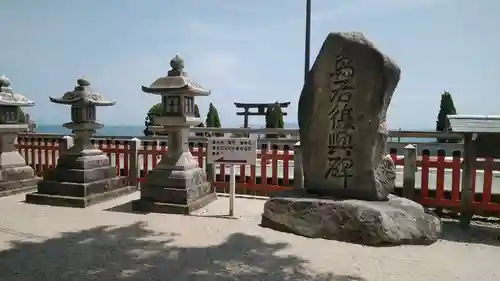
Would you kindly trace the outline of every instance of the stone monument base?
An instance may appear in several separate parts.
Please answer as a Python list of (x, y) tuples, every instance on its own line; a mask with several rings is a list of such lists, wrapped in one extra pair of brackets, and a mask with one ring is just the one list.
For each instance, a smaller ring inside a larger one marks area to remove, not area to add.
[(84, 208), (97, 203), (135, 192), (137, 190), (135, 186), (128, 186), (128, 180), (126, 176), (116, 176), (116, 168), (109, 165), (109, 161), (108, 157), (98, 150), (91, 150), (82, 155), (64, 155), (59, 159), (57, 167), (46, 172), (43, 180), (38, 183), (38, 190), (37, 192), (26, 195), (26, 202), (36, 204), (59, 206)]
[(29, 166), (25, 165), (23, 166), (13, 166), (0, 168), (0, 197), (2, 197), (35, 190), (40, 179), (41, 178), (35, 176), (34, 170)]
[(441, 222), (440, 218), (427, 211), (423, 206), (413, 201), (389, 194), (388, 201), (339, 200), (318, 197), (307, 193), (303, 188), (280, 193), (268, 199), (265, 204), (262, 219), (262, 226), (285, 232), (289, 232), (312, 238), (322, 238), (366, 245), (372, 245), (431, 244), (439, 238), (441, 231)]
[(206, 175), (204, 169), (197, 167), (184, 170), (170, 169), (163, 169), (160, 167), (150, 172), (145, 185), (141, 189), (141, 198), (132, 202), (132, 206), (133, 210), (144, 212), (182, 214), (188, 214), (209, 204), (217, 199), (216, 193), (211, 183), (206, 181)]

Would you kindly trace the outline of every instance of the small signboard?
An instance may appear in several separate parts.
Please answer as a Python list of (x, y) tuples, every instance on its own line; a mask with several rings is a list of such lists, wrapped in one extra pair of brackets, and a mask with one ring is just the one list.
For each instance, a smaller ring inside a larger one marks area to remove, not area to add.
[(208, 164), (238, 164), (255, 165), (257, 156), (256, 147), (257, 149), (257, 141), (249, 138), (209, 138), (207, 145), (207, 155), (206, 159)]

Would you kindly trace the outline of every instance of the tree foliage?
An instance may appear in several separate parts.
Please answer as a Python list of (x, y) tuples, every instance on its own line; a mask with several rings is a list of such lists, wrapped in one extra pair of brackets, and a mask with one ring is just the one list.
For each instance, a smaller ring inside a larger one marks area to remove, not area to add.
[(451, 127), (448, 118), (447, 120), (447, 115), (452, 115), (457, 114), (457, 113), (452, 97), (450, 93), (446, 91), (444, 91), (444, 92), (441, 96), (440, 107), (436, 123), (436, 131), (445, 131), (447, 127), (451, 131)]
[[(266, 111), (265, 118), (266, 124), (266, 128), (284, 128), (283, 112), (278, 102), (276, 102), (275, 104), (269, 105)], [(275, 138), (279, 136), (275, 134), (274, 134), (269, 134), (265, 137), (271, 138)]]
[(209, 127), (216, 128), (220, 128), (221, 126), (221, 124), (218, 112), (214, 105), (211, 103), (210, 102), (208, 113), (206, 117), (206, 126)]
[[(196, 118), (200, 118), (201, 117), (198, 105), (196, 103), (194, 106), (194, 115)], [(198, 125), (196, 126), (198, 127), (204, 127), (204, 123), (202, 122)]]
[(161, 116), (163, 111), (162, 104), (163, 103), (158, 103), (154, 105), (153, 105), (148, 112), (148, 115), (154, 116), (156, 117)]
[[(454, 104), (453, 99), (450, 93), (445, 90), (441, 96), (440, 107), (436, 123), (436, 131), (452, 131), (450, 123), (446, 115), (453, 115), (457, 114), (457, 112)], [(446, 139), (438, 139), (439, 142), (454, 142), (457, 140)]]
[[(199, 108), (197, 104), (195, 104), (194, 107), (194, 114), (196, 118), (200, 118), (201, 117), (200, 114)], [(199, 132), (195, 133), (195, 136), (202, 136), (205, 134), (202, 132)], [(204, 127), (204, 123), (202, 122), (195, 127)]]
[(145, 136), (153, 135), (153, 132), (149, 131), (149, 127), (154, 125), (155, 123), (155, 117), (161, 116), (162, 114), (162, 103), (157, 103), (152, 106), (149, 110), (145, 118), (145, 128), (143, 132)]

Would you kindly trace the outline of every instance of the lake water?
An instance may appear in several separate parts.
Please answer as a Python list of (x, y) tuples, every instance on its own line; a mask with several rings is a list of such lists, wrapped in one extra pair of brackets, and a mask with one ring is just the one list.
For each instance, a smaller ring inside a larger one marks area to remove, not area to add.
[[(99, 136), (143, 136), (144, 126), (131, 126), (124, 125), (120, 126), (106, 126), (99, 130), (96, 135)], [(43, 125), (37, 124), (37, 133), (58, 134), (62, 135), (66, 135), (71, 133), (71, 131), (59, 125)], [(409, 142), (416, 143), (431, 142), (435, 142), (436, 140), (432, 138), (400, 138), (399, 142)], [(398, 142), (397, 138), (391, 138), (390, 141), (394, 142)]]

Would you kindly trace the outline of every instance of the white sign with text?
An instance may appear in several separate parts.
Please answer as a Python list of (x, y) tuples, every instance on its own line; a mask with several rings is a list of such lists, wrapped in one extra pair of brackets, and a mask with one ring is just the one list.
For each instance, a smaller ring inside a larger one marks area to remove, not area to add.
[(255, 165), (257, 156), (257, 141), (249, 138), (209, 138), (207, 145), (207, 157), (206, 155), (207, 164), (238, 164)]

